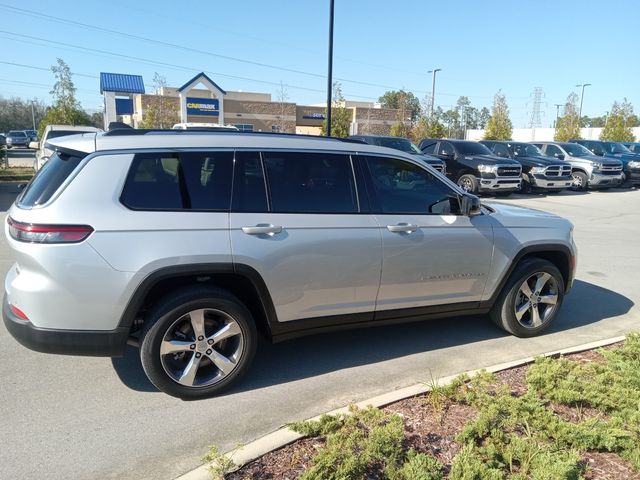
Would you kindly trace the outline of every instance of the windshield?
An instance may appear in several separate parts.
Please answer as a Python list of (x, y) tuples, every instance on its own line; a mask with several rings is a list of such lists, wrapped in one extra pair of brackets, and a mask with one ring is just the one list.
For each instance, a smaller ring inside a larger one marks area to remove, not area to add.
[(611, 154), (624, 153), (631, 153), (631, 151), (626, 147), (622, 144), (617, 142), (603, 142), (604, 147), (607, 152)]
[(513, 147), (515, 154), (519, 156), (544, 156), (540, 149), (534, 145), (525, 143), (514, 143)]
[(492, 152), (485, 146), (479, 143), (473, 142), (461, 142), (455, 144), (457, 149), (460, 154), (467, 155), (492, 155)]
[(378, 145), (398, 150), (409, 153), (416, 154), (420, 154), (422, 153), (418, 147), (408, 140), (404, 138), (378, 138)]
[(581, 145), (572, 143), (568, 143), (566, 144), (562, 144), (562, 146), (566, 152), (570, 155), (574, 157), (582, 157), (586, 156), (593, 155), (587, 148)]
[(8, 135), (14, 137), (26, 137), (26, 133), (23, 131), (10, 131)]

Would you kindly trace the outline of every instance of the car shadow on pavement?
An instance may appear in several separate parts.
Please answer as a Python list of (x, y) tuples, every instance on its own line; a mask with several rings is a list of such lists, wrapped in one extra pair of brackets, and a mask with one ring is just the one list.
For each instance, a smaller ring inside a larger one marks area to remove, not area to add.
[[(467, 316), (410, 323), (315, 335), (296, 339), (273, 345), (264, 339), (260, 341), (255, 359), (248, 373), (228, 394), (243, 392), (320, 375), (341, 369), (376, 363), (417, 353), (479, 342), (508, 335), (491, 323), (487, 316)], [(548, 332), (552, 333), (570, 330), (625, 314), (635, 305), (630, 299), (610, 290), (577, 279), (570, 294), (566, 297), (560, 315)], [(130, 388), (137, 391), (157, 392), (156, 388), (150, 383), (143, 372), (137, 349), (128, 346), (124, 357), (111, 359), (113, 366), (121, 381)]]

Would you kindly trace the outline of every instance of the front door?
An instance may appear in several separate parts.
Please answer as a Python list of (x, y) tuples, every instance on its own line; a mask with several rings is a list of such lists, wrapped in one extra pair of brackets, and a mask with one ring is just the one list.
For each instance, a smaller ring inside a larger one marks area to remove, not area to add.
[(383, 268), (380, 289), (377, 300), (376, 312), (398, 309), (406, 309), (448, 304), (465, 304), (470, 302), (476, 305), (481, 299), (491, 265), (493, 246), (493, 232), (487, 216), (481, 215), (470, 217), (458, 214), (456, 192), (423, 168), (405, 160), (370, 155), (362, 158), (367, 168), (369, 189), (373, 195), (373, 210), (378, 221), (383, 243)]

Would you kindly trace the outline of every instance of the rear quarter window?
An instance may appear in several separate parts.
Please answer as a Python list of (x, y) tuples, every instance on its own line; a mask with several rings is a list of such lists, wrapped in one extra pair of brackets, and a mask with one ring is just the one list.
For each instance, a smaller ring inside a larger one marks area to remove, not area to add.
[(18, 198), (17, 203), (19, 207), (32, 207), (42, 205), (49, 201), (57, 190), (78, 166), (85, 155), (66, 153), (58, 151), (53, 154), (34, 177), (23, 192)]

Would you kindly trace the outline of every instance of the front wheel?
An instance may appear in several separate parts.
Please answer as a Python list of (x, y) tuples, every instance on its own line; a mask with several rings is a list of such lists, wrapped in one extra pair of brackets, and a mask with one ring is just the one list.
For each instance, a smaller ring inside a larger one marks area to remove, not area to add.
[(461, 188), (467, 192), (477, 194), (478, 192), (478, 180), (474, 175), (470, 174), (464, 174), (458, 179), (457, 183)]
[(557, 315), (564, 297), (564, 282), (561, 274), (557, 267), (547, 260), (536, 258), (529, 258), (522, 261), (516, 268), (503, 288), (490, 312), (490, 316), (495, 323), (508, 332), (519, 337), (531, 337), (539, 334), (550, 325)]
[(576, 191), (585, 191), (588, 187), (588, 178), (586, 174), (580, 171), (572, 172), (573, 183), (572, 184), (572, 189)]
[(200, 399), (216, 394), (226, 389), (247, 371), (255, 354), (257, 339), (256, 327), (250, 312), (236, 297), (226, 291), (214, 288), (192, 287), (181, 291), (157, 305), (148, 315), (141, 335), (140, 352), (143, 369), (151, 382), (160, 390), (170, 395), (185, 399)]

